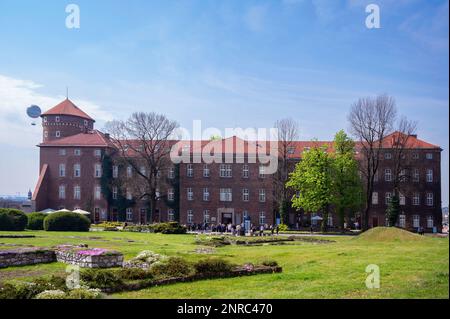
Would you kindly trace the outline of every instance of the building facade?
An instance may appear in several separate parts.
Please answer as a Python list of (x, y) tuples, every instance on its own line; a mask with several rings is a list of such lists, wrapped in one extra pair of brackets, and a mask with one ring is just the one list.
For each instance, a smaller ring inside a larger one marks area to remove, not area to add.
[[(115, 142), (106, 134), (94, 129), (95, 120), (67, 99), (42, 114), (43, 140), (38, 146), (40, 150), (40, 174), (33, 196), (33, 203), (37, 212), (46, 209), (83, 209), (91, 212), (91, 219), (95, 222), (107, 220), (119, 220), (134, 223), (146, 223), (176, 220), (183, 224), (194, 224), (241, 223), (247, 215), (255, 225), (269, 225), (275, 223), (277, 216), (277, 205), (274, 200), (274, 178), (265, 172), (265, 166), (254, 160), (259, 151), (267, 154), (269, 147), (234, 137), (217, 141), (198, 141), (199, 148), (195, 148), (195, 141), (183, 141), (180, 147), (187, 150), (191, 157), (195, 157), (196, 152), (217, 143), (231, 146), (231, 151), (223, 156), (232, 160), (217, 162), (191, 161), (170, 165), (158, 174), (160, 181), (157, 204), (153, 212), (149, 212), (148, 201), (135, 195), (126, 182), (137, 178), (133, 168), (123, 164)], [(400, 201), (402, 212), (397, 226), (416, 230), (420, 225), (430, 232), (435, 226), (439, 231), (442, 225), (441, 202), (441, 148), (418, 139), (416, 135), (412, 137), (405, 154), (405, 159), (408, 163), (408, 178), (402, 181)], [(392, 195), (392, 158), (388, 144), (383, 152), (372, 198), (373, 207), (368, 224), (373, 227), (386, 225), (387, 202)], [(288, 151), (291, 170), (300, 159), (303, 153), (318, 144), (333, 146), (331, 141), (316, 142), (295, 141)], [(316, 213), (299, 212), (290, 208), (289, 223), (294, 227), (305, 227), (314, 222), (309, 218)], [(330, 227), (338, 225), (335, 217), (331, 216), (328, 222)]]

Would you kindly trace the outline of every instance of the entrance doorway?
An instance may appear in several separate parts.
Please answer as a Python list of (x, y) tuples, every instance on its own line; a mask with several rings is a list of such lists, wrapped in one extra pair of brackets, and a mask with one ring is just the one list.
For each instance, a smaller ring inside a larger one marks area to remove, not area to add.
[(221, 219), (223, 224), (227, 225), (228, 224), (232, 223), (232, 213), (222, 213)]
[(378, 218), (379, 217), (376, 216), (372, 217), (372, 227), (378, 227)]

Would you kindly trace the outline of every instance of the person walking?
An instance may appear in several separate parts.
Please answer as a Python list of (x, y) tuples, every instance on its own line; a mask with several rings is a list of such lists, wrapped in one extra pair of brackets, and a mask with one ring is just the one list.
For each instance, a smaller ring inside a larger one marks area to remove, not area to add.
[(276, 234), (278, 237), (279, 233), (279, 225), (277, 225), (276, 228)]

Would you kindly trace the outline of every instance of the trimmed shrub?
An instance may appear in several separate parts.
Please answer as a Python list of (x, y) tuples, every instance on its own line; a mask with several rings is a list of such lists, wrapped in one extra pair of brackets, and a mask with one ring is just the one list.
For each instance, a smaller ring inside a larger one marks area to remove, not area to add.
[(234, 266), (229, 262), (220, 258), (210, 258), (208, 259), (203, 259), (194, 264), (194, 266), (196, 273), (201, 274), (210, 274), (225, 273), (230, 272), (233, 268)]
[(67, 289), (64, 277), (51, 276), (50, 278), (44, 277), (38, 278), (33, 282), (13, 282), (5, 283), (0, 290), (0, 299), (31, 299), (40, 293), (45, 291), (52, 290), (63, 290), (63, 291)]
[(172, 234), (185, 234), (187, 231), (186, 227), (181, 225), (177, 222), (169, 222), (165, 223), (159, 223), (151, 225), (155, 233)]
[(104, 290), (105, 289), (120, 289), (124, 284), (122, 279), (117, 271), (108, 269), (96, 269), (88, 268), (90, 269), (85, 269), (80, 272), (80, 279), (87, 284), (90, 288), (95, 288)]
[(65, 298), (68, 299), (102, 299), (104, 298), (104, 294), (102, 293), (100, 289), (95, 289), (75, 288), (77, 289), (70, 290), (66, 296)]
[(25, 228), (32, 230), (43, 230), (44, 228), (44, 220), (48, 215), (44, 213), (36, 212), (35, 212), (27, 215), (28, 219), (27, 227)]
[(65, 292), (61, 290), (46, 290), (36, 295), (35, 299), (66, 299), (67, 297)]
[(143, 269), (139, 268), (120, 268), (122, 269), (118, 270), (118, 274), (122, 279), (127, 280), (133, 280), (148, 279), (152, 278), (152, 274), (149, 272)]
[(279, 231), (288, 231), (289, 229), (288, 225), (284, 224), (279, 224), (278, 227)]
[(90, 220), (86, 216), (79, 214), (71, 212), (56, 212), (58, 213), (53, 213), (44, 218), (44, 229), (47, 231), (89, 231), (90, 225)]
[(182, 258), (180, 257), (169, 257), (163, 262), (156, 262), (151, 265), (150, 269), (150, 273), (154, 276), (160, 278), (185, 277), (190, 275), (194, 273), (194, 270), (191, 264)]
[(15, 209), (10, 209), (0, 208), (0, 230), (17, 231), (23, 231), (27, 225), (28, 219), (25, 213), (19, 210)]

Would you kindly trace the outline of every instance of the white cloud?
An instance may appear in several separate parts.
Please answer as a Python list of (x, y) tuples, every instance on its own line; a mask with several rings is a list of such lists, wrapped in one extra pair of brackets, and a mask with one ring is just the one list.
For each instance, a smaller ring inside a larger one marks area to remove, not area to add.
[[(8, 145), (28, 147), (33, 146), (40, 142), (41, 138), (41, 134), (40, 119), (33, 120), (38, 125), (34, 126), (30, 125), (33, 121), (26, 114), (26, 108), (33, 104), (37, 105), (44, 111), (54, 106), (63, 100), (64, 96), (51, 96), (40, 93), (38, 90), (44, 86), (33, 81), (14, 78), (0, 74), (0, 143)], [(102, 121), (111, 119), (111, 115), (94, 102), (82, 99), (74, 99), (73, 102), (95, 119)]]

